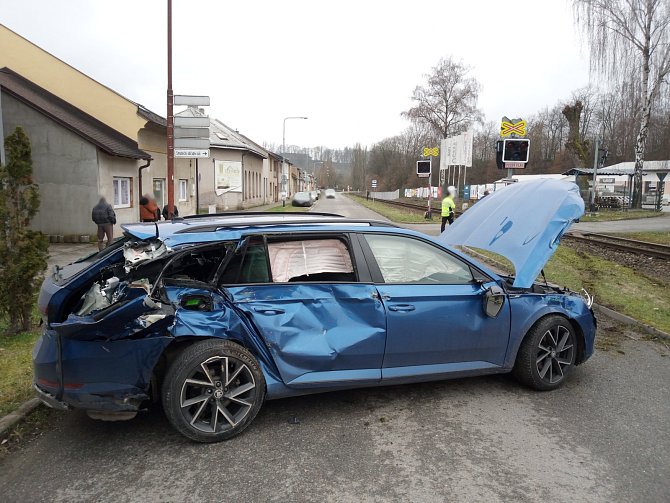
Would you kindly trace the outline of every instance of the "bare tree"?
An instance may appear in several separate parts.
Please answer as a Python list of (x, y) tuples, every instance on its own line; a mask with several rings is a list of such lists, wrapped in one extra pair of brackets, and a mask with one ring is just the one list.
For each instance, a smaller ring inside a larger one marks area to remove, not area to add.
[(580, 127), (582, 123), (582, 114), (584, 106), (580, 100), (576, 100), (574, 104), (566, 104), (561, 112), (565, 117), (568, 123), (569, 128), (568, 135), (568, 140), (565, 146), (574, 156), (574, 160), (577, 167), (584, 167), (588, 157), (588, 140), (582, 140), (583, 136), (580, 132)]
[(427, 80), (426, 85), (416, 86), (411, 99), (417, 104), (401, 114), (415, 123), (428, 125), (439, 138), (446, 138), (449, 133), (457, 133), (471, 122), (478, 120), (482, 115), (476, 107), (480, 86), (476, 78), (467, 76), (471, 69), (462, 62), (456, 61), (451, 57), (441, 59), (430, 75), (424, 75)]
[(642, 171), (651, 114), (652, 105), (670, 71), (670, 0), (572, 0), (577, 21), (582, 27), (589, 41), (591, 56), (591, 69), (608, 77), (620, 80), (626, 77), (626, 68), (639, 77), (639, 84), (642, 97), (637, 137), (635, 145), (635, 171), (633, 181), (633, 207), (640, 208), (642, 200)]

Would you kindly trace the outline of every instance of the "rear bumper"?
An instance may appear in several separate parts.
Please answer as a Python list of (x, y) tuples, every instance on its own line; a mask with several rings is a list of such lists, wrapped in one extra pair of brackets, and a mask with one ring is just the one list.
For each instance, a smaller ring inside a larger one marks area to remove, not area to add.
[(144, 339), (128, 339), (113, 341), (84, 341), (61, 337), (62, 349), (59, 355), (58, 346), (59, 335), (51, 330), (46, 330), (33, 349), (34, 388), (41, 401), (50, 407), (60, 410), (79, 409), (105, 411), (137, 411), (150, 397), (150, 385), (154, 367), (164, 349), (174, 338), (169, 337), (152, 337)]
[(35, 383), (33, 386), (35, 392), (40, 400), (46, 405), (54, 409), (61, 410), (69, 410), (70, 408), (67, 404), (61, 401), (57, 400), (54, 396), (38, 387)]

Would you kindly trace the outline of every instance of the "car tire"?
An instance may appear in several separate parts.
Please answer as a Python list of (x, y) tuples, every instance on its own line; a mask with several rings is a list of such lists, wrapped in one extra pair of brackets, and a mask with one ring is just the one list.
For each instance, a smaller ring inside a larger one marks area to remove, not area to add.
[(163, 382), (162, 391), (162, 402), (165, 413), (172, 426), (183, 435), (196, 442), (210, 443), (229, 439), (242, 432), (253, 420), (259, 411), (265, 396), (265, 380), (259, 364), (249, 351), (238, 344), (227, 340), (209, 339), (189, 346), (177, 356), (170, 366)]
[(577, 340), (575, 331), (570, 322), (562, 316), (556, 315), (550, 315), (540, 320), (529, 330), (518, 351), (513, 373), (517, 380), (526, 385), (537, 390), (546, 391), (555, 389), (563, 385), (566, 379), (574, 367), (577, 350)]

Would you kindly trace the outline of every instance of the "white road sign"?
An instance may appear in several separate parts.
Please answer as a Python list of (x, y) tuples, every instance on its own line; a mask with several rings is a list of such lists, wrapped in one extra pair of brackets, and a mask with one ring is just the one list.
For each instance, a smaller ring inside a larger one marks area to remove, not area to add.
[(447, 138), (441, 140), (441, 148), (440, 169), (445, 169), (449, 166), (455, 166), (460, 165), (468, 167), (472, 167), (472, 153), (473, 133), (471, 129), (463, 133)]
[(210, 158), (210, 149), (174, 149), (174, 158)]
[(174, 148), (187, 149), (208, 149), (210, 146), (210, 142), (209, 138), (174, 138)]
[(177, 95), (173, 95), (173, 101), (174, 105), (199, 106), (210, 106), (210, 96)]
[(209, 127), (195, 128), (174, 127), (174, 134), (175, 138), (209, 138)]
[(202, 117), (190, 117), (174, 116), (174, 126), (179, 127), (210, 127), (210, 120), (208, 116)]

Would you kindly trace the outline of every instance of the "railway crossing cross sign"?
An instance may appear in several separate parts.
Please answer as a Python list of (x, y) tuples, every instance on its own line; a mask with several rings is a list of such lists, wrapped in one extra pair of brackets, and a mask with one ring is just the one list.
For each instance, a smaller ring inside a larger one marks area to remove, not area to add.
[(500, 136), (505, 137), (511, 136), (514, 137), (524, 137), (526, 134), (526, 130), (527, 124), (525, 120), (521, 119), (508, 119), (506, 116), (502, 118), (501, 125)]
[(437, 147), (424, 147), (423, 150), (423, 156), (426, 157), (435, 157), (439, 156), (439, 148)]

